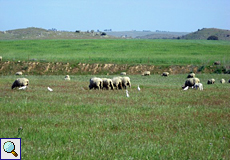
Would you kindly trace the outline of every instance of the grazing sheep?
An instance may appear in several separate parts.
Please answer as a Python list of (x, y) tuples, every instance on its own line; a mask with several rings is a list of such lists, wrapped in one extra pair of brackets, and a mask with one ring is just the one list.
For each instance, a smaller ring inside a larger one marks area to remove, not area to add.
[(122, 77), (120, 78), (122, 81), (122, 87), (126, 89), (127, 87), (128, 85), (130, 89), (131, 85), (130, 78), (128, 77)]
[(200, 83), (200, 80), (197, 78), (189, 78), (184, 82), (186, 83), (182, 86), (182, 90), (183, 89), (188, 86), (188, 87), (192, 87), (196, 84), (194, 83)]
[(195, 78), (195, 73), (191, 73), (186, 77), (189, 78)]
[(144, 71), (142, 74), (142, 76), (150, 76), (150, 71)]
[(64, 79), (66, 80), (70, 80), (70, 76), (68, 75), (66, 75)]
[(121, 72), (120, 75), (126, 75), (126, 72)]
[(217, 65), (221, 65), (221, 62), (220, 61), (216, 61), (212, 64)]
[(15, 76), (16, 75), (22, 75), (22, 72), (16, 72)]
[(121, 77), (114, 77), (112, 80), (114, 88), (118, 89), (122, 89), (122, 82)]
[(197, 89), (199, 88), (199, 90), (203, 90), (203, 86), (202, 83), (195, 83), (194, 88)]
[(26, 78), (19, 78), (15, 80), (14, 83), (13, 83), (11, 88), (13, 89), (17, 87), (28, 86), (29, 84), (29, 80)]
[(2, 61), (2, 56), (0, 56), (0, 61)]
[(112, 79), (106, 78), (102, 78), (103, 82), (103, 87), (101, 88), (105, 89), (104, 88), (108, 90), (112, 89), (113, 91), (114, 88)]
[(90, 81), (89, 89), (91, 90), (92, 89), (98, 89), (98, 90), (102, 89), (103, 82), (101, 78), (93, 77), (95, 78), (91, 78)]
[(168, 72), (164, 72), (163, 71), (162, 76), (168, 76), (170, 74)]
[(222, 83), (225, 83), (225, 79), (221, 79), (220, 82), (220, 83), (224, 84)]
[(213, 79), (209, 79), (207, 83), (208, 84), (214, 84), (215, 83), (215, 79), (211, 78)]

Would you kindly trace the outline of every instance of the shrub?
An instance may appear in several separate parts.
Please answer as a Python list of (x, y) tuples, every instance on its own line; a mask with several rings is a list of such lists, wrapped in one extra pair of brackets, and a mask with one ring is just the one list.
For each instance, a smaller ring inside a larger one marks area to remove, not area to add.
[(218, 40), (218, 37), (213, 35), (211, 36), (210, 36), (206, 39), (209, 40)]

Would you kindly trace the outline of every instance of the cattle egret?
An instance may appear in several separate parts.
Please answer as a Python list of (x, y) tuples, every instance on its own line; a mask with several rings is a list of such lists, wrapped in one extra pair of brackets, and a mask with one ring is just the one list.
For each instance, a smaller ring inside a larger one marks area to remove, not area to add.
[(182, 90), (188, 90), (189, 88), (189, 86), (187, 86)]
[(129, 97), (128, 90), (126, 90), (126, 96)]
[(28, 87), (27, 86), (23, 86), (18, 89), (20, 90), (24, 90)]
[(139, 86), (139, 84), (137, 88), (138, 90), (139, 92), (141, 90)]
[(46, 88), (50, 91), (52, 91), (54, 90), (50, 88), (50, 87)]

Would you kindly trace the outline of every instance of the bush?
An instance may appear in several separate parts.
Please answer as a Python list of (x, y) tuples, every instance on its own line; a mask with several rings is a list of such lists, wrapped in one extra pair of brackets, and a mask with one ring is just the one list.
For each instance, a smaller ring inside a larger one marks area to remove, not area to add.
[(213, 35), (211, 36), (210, 36), (206, 39), (209, 40), (218, 40), (218, 37)]

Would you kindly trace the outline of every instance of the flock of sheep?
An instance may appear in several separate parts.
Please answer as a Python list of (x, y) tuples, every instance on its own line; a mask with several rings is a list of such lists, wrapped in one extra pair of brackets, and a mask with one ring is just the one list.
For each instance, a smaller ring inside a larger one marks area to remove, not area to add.
[[(113, 79), (107, 78), (100, 78), (96, 77), (90, 78), (89, 83), (89, 90), (94, 89), (96, 89), (101, 90), (99, 89), (108, 90), (112, 90), (117, 89), (115, 90), (122, 89), (127, 89), (127, 87), (131, 88), (131, 81), (129, 77), (123, 75), (126, 75), (125, 71), (120, 74), (124, 76), (123, 77), (119, 76), (111, 78)], [(203, 90), (203, 86), (201, 82), (200, 84), (200, 79), (196, 77), (194, 73), (190, 73), (187, 77), (187, 79), (182, 87), (183, 90), (188, 90), (189, 88), (193, 88), (201, 90)], [(26, 89), (26, 88), (29, 84), (29, 80), (26, 78), (17, 78), (13, 83), (11, 88), (13, 89), (19, 87), (19, 89)], [(209, 79), (207, 82), (207, 84), (213, 84), (215, 83), (215, 79)], [(150, 71), (146, 71), (141, 75), (145, 76), (149, 76), (150, 75)], [(70, 80), (70, 76), (68, 75), (67, 74), (64, 78), (64, 80)], [(164, 76), (168, 76), (169, 74), (168, 72), (164, 72), (160, 75)], [(225, 83), (225, 80), (221, 78), (220, 83)], [(22, 73), (21, 72), (17, 72), (16, 75), (22, 75)], [(230, 78), (228, 82), (230, 83)]]

